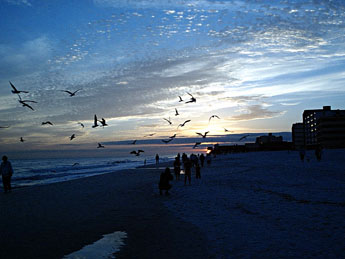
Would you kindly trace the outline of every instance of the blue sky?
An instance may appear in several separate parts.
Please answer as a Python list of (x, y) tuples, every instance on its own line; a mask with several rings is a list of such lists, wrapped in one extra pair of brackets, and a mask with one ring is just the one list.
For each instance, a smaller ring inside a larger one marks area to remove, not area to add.
[[(344, 109), (345, 53), (344, 49), (345, 3), (341, 1), (281, 1), (277, 2), (248, 0), (242, 1), (117, 1), (113, 0), (69, 1), (6, 0), (1, 2), (0, 14), (0, 126), (10, 128), (0, 128), (0, 152), (29, 152), (37, 150), (84, 150), (93, 152), (98, 142), (107, 143), (137, 139), (146, 141), (148, 133), (156, 133), (151, 139), (166, 139), (176, 133), (179, 138), (197, 138), (196, 132), (210, 131), (209, 136), (225, 135), (224, 128), (231, 130), (233, 134), (291, 131), (291, 124), (300, 121), (304, 109), (320, 108), (325, 105), (331, 105), (333, 109)], [(17, 95), (11, 93), (10, 80), (18, 89), (30, 91), (21, 98), (38, 101), (32, 104), (34, 111), (20, 105)], [(91, 128), (94, 114), (107, 120), (109, 127), (95, 129)], [(189, 97), (189, 92), (197, 99), (196, 103), (179, 102), (178, 95), (187, 101)], [(61, 90), (74, 90), (81, 89), (73, 98)], [(54, 126), (42, 126), (41, 121), (53, 121)], [(188, 119), (192, 121), (185, 126), (177, 129), (178, 125)], [(222, 118), (209, 121), (209, 117), (215, 114)], [(174, 125), (170, 125), (162, 118), (170, 118)], [(68, 139), (73, 133), (77, 136), (72, 142)], [(174, 116), (176, 107), (181, 115)], [(81, 128), (78, 122), (84, 123), (86, 128)], [(19, 142), (20, 137), (26, 139), (24, 143)]]

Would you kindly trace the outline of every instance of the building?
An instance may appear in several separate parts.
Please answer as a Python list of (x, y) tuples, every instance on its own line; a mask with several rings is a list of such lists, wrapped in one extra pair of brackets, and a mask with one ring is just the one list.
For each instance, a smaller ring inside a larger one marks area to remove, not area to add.
[(292, 125), (292, 141), (294, 149), (302, 149), (305, 145), (304, 128), (304, 124), (302, 123), (296, 123)]
[(304, 142), (306, 147), (313, 147), (317, 145), (321, 145), (325, 147), (344, 147), (345, 129), (344, 122), (345, 114), (345, 110), (332, 110), (330, 106), (324, 106), (323, 109), (305, 110), (303, 113), (304, 137)]
[(281, 143), (283, 140), (282, 136), (278, 136), (278, 137), (272, 135), (272, 133), (268, 133), (268, 135), (266, 136), (261, 136), (256, 138), (256, 143), (260, 145), (274, 143)]

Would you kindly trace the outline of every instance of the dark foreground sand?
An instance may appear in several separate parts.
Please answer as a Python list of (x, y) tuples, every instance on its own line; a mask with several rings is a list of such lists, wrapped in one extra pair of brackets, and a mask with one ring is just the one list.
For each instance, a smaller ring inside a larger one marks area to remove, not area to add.
[(17, 189), (10, 194), (0, 193), (0, 258), (60, 258), (100, 239), (103, 235), (119, 231), (124, 231), (128, 234), (125, 243), (120, 252), (116, 254), (116, 258), (209, 258), (206, 239), (198, 228), (175, 217), (164, 207), (163, 201), (171, 197), (160, 196), (157, 190), (157, 184), (161, 170), (146, 168), (118, 172), (61, 183)]

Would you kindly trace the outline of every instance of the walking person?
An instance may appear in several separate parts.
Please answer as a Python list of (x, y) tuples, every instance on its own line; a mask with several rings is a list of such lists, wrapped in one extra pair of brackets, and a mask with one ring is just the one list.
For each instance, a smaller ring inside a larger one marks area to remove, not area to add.
[(204, 154), (201, 154), (199, 158), (201, 165), (201, 167), (205, 167), (204, 166), (205, 157)]
[(155, 157), (156, 163), (157, 164), (159, 164), (159, 155), (157, 153)]
[(162, 172), (160, 176), (159, 187), (160, 195), (164, 194), (162, 192), (164, 189), (165, 191), (165, 195), (168, 196), (169, 194), (169, 190), (170, 190), (172, 186), (169, 182), (169, 181), (173, 180), (173, 177), (170, 172), (170, 169), (167, 167), (163, 173)]
[(180, 169), (181, 164), (179, 159), (180, 158), (176, 157), (173, 166), (174, 164), (174, 167), (175, 179), (178, 180), (180, 179), (180, 175), (181, 167)]
[(201, 179), (201, 169), (199, 163), (197, 163), (195, 167), (196, 173), (196, 179)]
[(11, 178), (13, 174), (13, 171), (11, 163), (8, 160), (7, 156), (3, 156), (2, 159), (3, 161), (0, 166), (0, 173), (2, 176), (2, 178), (4, 190), (5, 193), (10, 192), (11, 192)]

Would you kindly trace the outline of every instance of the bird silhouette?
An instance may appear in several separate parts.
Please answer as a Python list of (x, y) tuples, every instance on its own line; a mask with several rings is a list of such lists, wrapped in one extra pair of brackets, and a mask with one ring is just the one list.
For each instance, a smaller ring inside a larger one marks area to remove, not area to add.
[(24, 142), (25, 141), (22, 136), (20, 139), (21, 142)]
[(69, 137), (70, 139), (70, 141), (74, 139), (75, 138), (76, 138), (75, 134), (73, 134)]
[(30, 93), (27, 91), (21, 91), (17, 90), (15, 86), (9, 81), (10, 84), (13, 89), (13, 90), (10, 91), (14, 94), (26, 93)]
[(23, 104), (27, 102), (36, 103), (38, 103), (36, 101), (28, 100), (22, 100), (21, 96), (18, 94), (19, 100), (18, 99), (19, 103)]
[(139, 150), (137, 151), (131, 151), (130, 154), (136, 154), (134, 155), (139, 156), (141, 152), (145, 152), (143, 150)]
[(53, 126), (53, 123), (49, 121), (45, 121), (47, 122), (42, 122), (42, 124), (40, 125), (45, 125), (49, 124), (49, 125)]
[(92, 128), (95, 128), (99, 126), (97, 122), (98, 122), (96, 114), (94, 116), (94, 125), (93, 123)]
[(179, 114), (177, 109), (175, 107), (175, 116), (178, 116)]
[(70, 97), (76, 96), (75, 95), (76, 93), (82, 89), (79, 89), (73, 92), (66, 90), (60, 90), (67, 93), (71, 96)]
[(153, 133), (149, 134), (144, 136), (145, 137), (147, 137), (155, 135), (157, 133)]
[(167, 144), (173, 140), (173, 138), (169, 138), (171, 139), (165, 140), (163, 138), (162, 143), (163, 141), (166, 145)]
[(186, 120), (186, 121), (178, 125), (178, 127), (184, 127), (186, 123), (190, 122), (192, 120)]
[(183, 102), (183, 98), (182, 100), (181, 96), (177, 96), (179, 97), (179, 102)]
[(216, 118), (220, 119), (220, 117), (216, 115), (212, 115), (211, 117), (210, 115), (209, 122), (210, 122), (212, 118)]
[(251, 135), (248, 134), (246, 135), (245, 135), (240, 138), (239, 137), (239, 141), (240, 141), (247, 138), (247, 137)]
[(80, 124), (82, 128), (84, 128), (84, 124), (80, 122), (77, 123)]
[(0, 128), (9, 128), (9, 126), (0, 126)]
[(105, 146), (100, 143), (99, 142), (97, 148), (105, 148)]
[(196, 102), (196, 100), (193, 96), (193, 95), (187, 92), (187, 95), (188, 93), (191, 97), (189, 101), (185, 102), (186, 103), (191, 103)]
[(76, 163), (73, 164), (72, 167), (77, 166), (75, 165), (79, 165), (80, 164), (76, 162)]
[(28, 104), (24, 102), (22, 104), (23, 107), (27, 107), (32, 110), (34, 111), (33, 107)]
[(198, 132), (195, 133), (201, 136), (202, 138), (206, 138), (206, 135), (210, 132), (208, 131), (203, 134)]
[(132, 141), (134, 142), (128, 143), (134, 145), (135, 145), (137, 140)]
[(193, 149), (202, 144), (200, 143), (202, 142), (196, 142), (193, 147)]
[(102, 118), (103, 119), (98, 121), (102, 124), (101, 126), (103, 127), (108, 126), (108, 125), (105, 120), (106, 119)]
[(168, 137), (171, 139), (175, 138), (176, 136), (176, 134), (173, 134), (175, 135)]
[(169, 119), (163, 118), (165, 120), (171, 125), (172, 125), (172, 123), (170, 119), (170, 116)]

